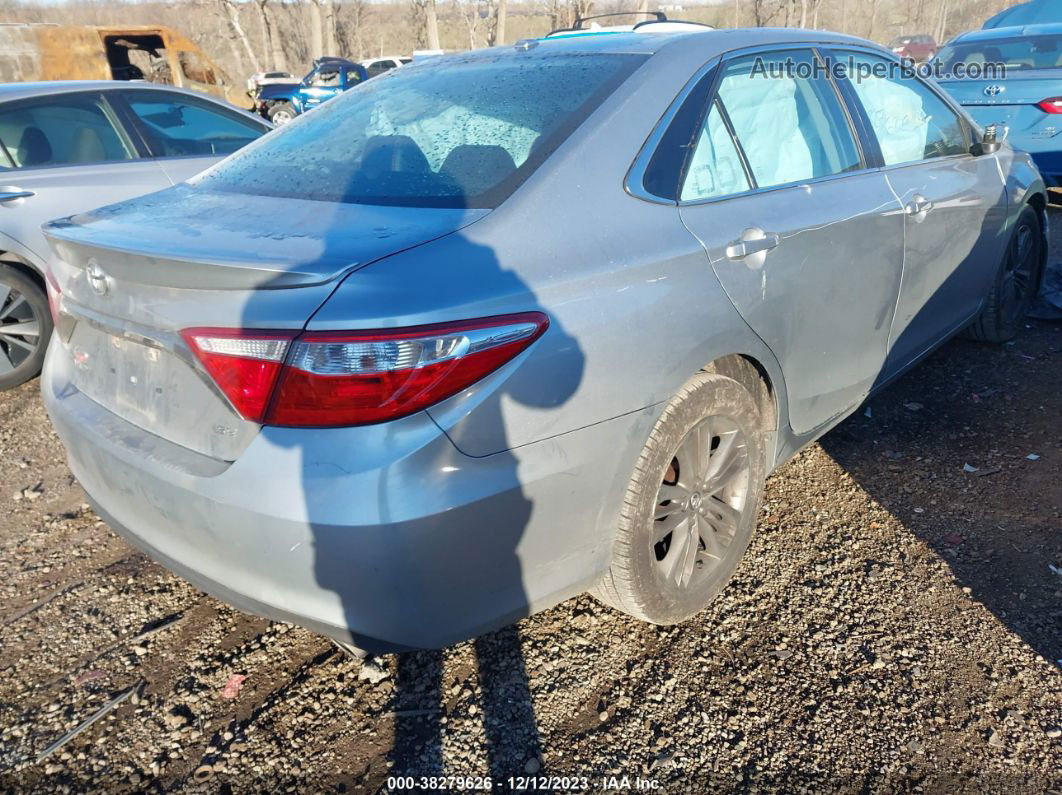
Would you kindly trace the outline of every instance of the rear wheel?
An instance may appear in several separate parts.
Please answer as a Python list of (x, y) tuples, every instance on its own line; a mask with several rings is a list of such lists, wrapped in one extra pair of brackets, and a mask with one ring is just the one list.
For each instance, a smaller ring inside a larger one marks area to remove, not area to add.
[(46, 295), (37, 282), (14, 267), (0, 262), (0, 390), (10, 389), (31, 379), (40, 372), (52, 326)]
[(992, 284), (982, 312), (966, 331), (966, 335), (977, 340), (996, 343), (1003, 343), (1013, 338), (1019, 330), (1039, 286), (1043, 256), (1043, 240), (1040, 216), (1036, 209), (1027, 205), (1020, 214), (1011, 239)]
[(290, 102), (284, 102), (271, 106), (267, 112), (269, 120), (278, 126), (290, 122), (295, 118), (296, 114), (294, 109)]
[(627, 493), (614, 546), (611, 568), (594, 592), (602, 601), (639, 619), (658, 624), (682, 622), (705, 607), (729, 581), (749, 543), (755, 524), (766, 474), (765, 442), (754, 398), (738, 382), (721, 375), (702, 373), (689, 382), (669, 405), (654, 428), (638, 462)]

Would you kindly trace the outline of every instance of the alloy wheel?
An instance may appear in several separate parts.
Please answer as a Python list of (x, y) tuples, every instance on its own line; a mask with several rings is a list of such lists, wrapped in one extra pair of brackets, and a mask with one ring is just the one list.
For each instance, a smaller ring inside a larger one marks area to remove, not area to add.
[(689, 431), (680, 444), (659, 488), (653, 526), (653, 551), (658, 569), (670, 585), (685, 589), (720, 566), (732, 547), (747, 500), (750, 480), (750, 465), (747, 439), (738, 424), (726, 416), (712, 416), (702, 420)]
[(40, 343), (41, 319), (37, 316), (31, 303), (21, 291), (10, 285), (0, 282), (0, 375), (5, 375), (12, 372), (34, 355)]
[(1013, 251), (1005, 267), (1001, 294), (1003, 319), (1009, 323), (1019, 320), (1025, 305), (1031, 297), (1030, 293), (1039, 255), (1039, 243), (1036, 232), (1030, 224), (1024, 222), (1016, 232)]

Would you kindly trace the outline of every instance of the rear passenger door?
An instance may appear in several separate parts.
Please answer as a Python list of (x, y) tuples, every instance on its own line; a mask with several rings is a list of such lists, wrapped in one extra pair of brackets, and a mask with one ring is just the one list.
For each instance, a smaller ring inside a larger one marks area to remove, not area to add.
[(40, 267), (47, 258), (47, 246), (39, 227), (45, 222), (168, 187), (170, 182), (156, 163), (142, 158), (140, 149), (120, 123), (115, 109), (97, 92), (75, 92), (0, 104), (0, 230), (36, 256)]
[(811, 48), (734, 55), (717, 70), (715, 92), (704, 110), (691, 155), (687, 156), (678, 197), (681, 220), (702, 243), (721, 284), (748, 324), (774, 352), (784, 370), (792, 428), (799, 434), (812, 431), (859, 404), (882, 373), (899, 286), (903, 254), (903, 214), (883, 174), (867, 165), (860, 138), (834, 83)]
[(878, 55), (854, 51), (837, 51), (834, 55), (847, 74), (847, 82), (873, 131), (888, 181), (905, 209), (905, 256), (902, 285), (892, 335), (888, 365), (890, 373), (902, 370), (941, 340), (968, 323), (979, 308), (1003, 254), (1007, 200), (1003, 173), (995, 155), (972, 155), (973, 137), (967, 123), (933, 88), (912, 73), (899, 71), (895, 63)]

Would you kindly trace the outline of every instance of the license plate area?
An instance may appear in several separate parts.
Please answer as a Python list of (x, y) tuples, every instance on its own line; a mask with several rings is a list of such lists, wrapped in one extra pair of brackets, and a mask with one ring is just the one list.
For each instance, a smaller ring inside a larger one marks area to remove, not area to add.
[(156, 436), (203, 454), (225, 461), (233, 461), (258, 432), (259, 426), (243, 420), (197, 371), (174, 350), (159, 342), (117, 332), (81, 317), (63, 344), (70, 358), (71, 382), (81, 393), (128, 422)]

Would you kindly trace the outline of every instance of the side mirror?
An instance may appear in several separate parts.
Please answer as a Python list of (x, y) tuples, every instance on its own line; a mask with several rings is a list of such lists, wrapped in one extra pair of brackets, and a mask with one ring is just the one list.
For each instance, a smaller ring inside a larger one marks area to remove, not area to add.
[(1003, 134), (1000, 138), (998, 132), (998, 128), (996, 124), (991, 124), (985, 127), (983, 135), (978, 147), (978, 154), (986, 155), (996, 153), (1002, 148), (1002, 144), (1006, 137), (1008, 130), (1005, 126)]

